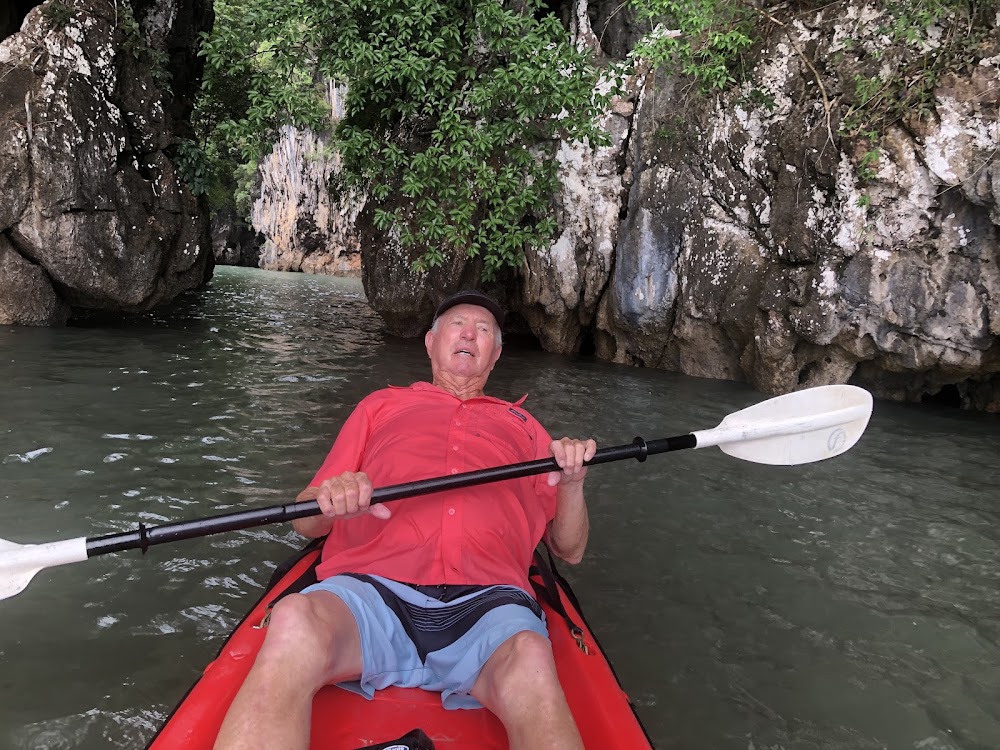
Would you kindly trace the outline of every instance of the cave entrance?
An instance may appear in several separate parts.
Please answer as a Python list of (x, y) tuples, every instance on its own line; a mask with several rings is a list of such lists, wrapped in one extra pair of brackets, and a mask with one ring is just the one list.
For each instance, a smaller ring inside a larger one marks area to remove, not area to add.
[(928, 404), (934, 404), (940, 406), (958, 408), (962, 407), (963, 403), (962, 397), (957, 385), (950, 384), (943, 386), (936, 394), (925, 394), (921, 399), (921, 403)]
[(0, 4), (0, 40), (5, 39), (20, 30), (24, 18), (31, 9), (42, 4), (40, 0), (7, 0)]

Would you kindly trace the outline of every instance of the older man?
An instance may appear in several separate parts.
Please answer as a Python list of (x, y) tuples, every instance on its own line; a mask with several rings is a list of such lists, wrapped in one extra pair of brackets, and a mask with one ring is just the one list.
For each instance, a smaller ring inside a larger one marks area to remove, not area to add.
[[(328, 535), (315, 585), (282, 599), (274, 608), (263, 647), (222, 728), (215, 748), (308, 748), (312, 697), (330, 682), (372, 697), (375, 690), (394, 685), (440, 691), (445, 708), (487, 707), (502, 720), (513, 748), (583, 748), (559, 682), (541, 611), (531, 595), (527, 574), (534, 548), (543, 537), (556, 555), (572, 564), (581, 561), (590, 529), (583, 491), (584, 462), (596, 452), (594, 440), (553, 439), (522, 406), (484, 395), (486, 382), (500, 355), (503, 311), (492, 299), (478, 292), (460, 292), (441, 303), (425, 339), (434, 382), (377, 391), (364, 399), (346, 421), (326, 461), (298, 500), (317, 500), (323, 514), (293, 522), (297, 531), (307, 537)], [(554, 457), (562, 472), (443, 492), (388, 505), (369, 505), (374, 485), (382, 486), (550, 456)]]

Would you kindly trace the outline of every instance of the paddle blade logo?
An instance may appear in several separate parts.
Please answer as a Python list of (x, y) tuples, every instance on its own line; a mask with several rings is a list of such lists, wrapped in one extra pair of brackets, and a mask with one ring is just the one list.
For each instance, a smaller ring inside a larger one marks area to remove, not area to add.
[(831, 432), (827, 442), (828, 449), (833, 454), (839, 454), (847, 441), (847, 434), (843, 429), (837, 428)]

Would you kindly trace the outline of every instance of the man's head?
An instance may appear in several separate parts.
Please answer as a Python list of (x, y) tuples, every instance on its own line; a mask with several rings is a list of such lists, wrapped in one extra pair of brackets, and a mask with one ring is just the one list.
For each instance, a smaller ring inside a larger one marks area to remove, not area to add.
[(498, 334), (501, 333), (505, 318), (503, 310), (496, 301), (481, 292), (474, 290), (463, 290), (452, 295), (442, 301), (435, 312), (432, 327), (436, 325), (439, 317), (450, 308), (460, 304), (470, 304), (484, 308), (491, 313), (497, 325)]
[(481, 391), (500, 354), (502, 341), (501, 328), (504, 318), (503, 311), (495, 301), (480, 292), (463, 291), (445, 299), (437, 309), (432, 326), (424, 337), (436, 384), (465, 392), (469, 389)]

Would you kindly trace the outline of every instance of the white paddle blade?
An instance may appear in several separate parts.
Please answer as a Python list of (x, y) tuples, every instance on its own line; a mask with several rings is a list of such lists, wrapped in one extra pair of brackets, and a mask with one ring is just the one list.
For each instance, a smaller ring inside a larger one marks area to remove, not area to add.
[(39, 544), (23, 545), (0, 539), (0, 600), (9, 598), (21, 592), (37, 572), (47, 567), (84, 561), (88, 559), (85, 536), (75, 539)]
[(806, 389), (770, 399), (729, 415), (717, 428), (695, 433), (698, 448), (716, 445), (726, 454), (752, 462), (773, 465), (797, 465), (831, 458), (847, 451), (861, 438), (870, 418), (873, 402), (870, 392), (857, 387), (846, 385), (831, 385)]

